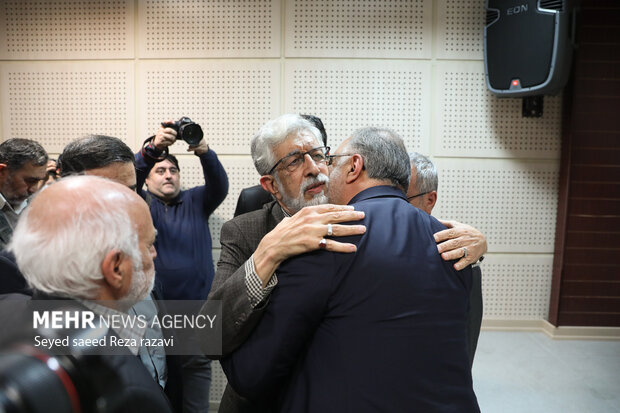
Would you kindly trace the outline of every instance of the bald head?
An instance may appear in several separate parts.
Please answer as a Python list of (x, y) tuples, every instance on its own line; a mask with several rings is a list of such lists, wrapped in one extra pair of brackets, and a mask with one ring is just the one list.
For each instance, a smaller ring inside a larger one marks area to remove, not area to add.
[[(129, 210), (132, 204), (135, 208), (142, 209), (146, 206), (145, 202), (134, 192), (125, 186), (107, 179), (96, 176), (76, 176), (63, 179), (46, 188), (32, 200), (28, 210), (29, 220), (44, 232), (53, 231), (58, 228), (64, 227), (70, 223), (72, 217), (97, 214), (99, 209), (106, 207), (114, 209), (120, 209)], [(55, 208), (50, 208), (51, 204)]]
[[(31, 286), (44, 292), (73, 298), (90, 299), (113, 299), (130, 298), (135, 300), (143, 298), (146, 285), (131, 285), (132, 275), (145, 269), (151, 271), (154, 254), (151, 250), (155, 232), (146, 203), (134, 192), (122, 185), (97, 176), (75, 176), (64, 178), (45, 188), (36, 196), (21, 218), (16, 228), (9, 248), (15, 253), (18, 265)], [(106, 261), (111, 259), (111, 266), (105, 267)]]

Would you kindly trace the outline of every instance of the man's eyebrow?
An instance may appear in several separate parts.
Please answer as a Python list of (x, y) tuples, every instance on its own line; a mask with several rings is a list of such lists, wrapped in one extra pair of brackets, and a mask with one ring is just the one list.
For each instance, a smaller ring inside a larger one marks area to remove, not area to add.
[(288, 154), (282, 157), (283, 158), (294, 155), (299, 154), (303, 153), (302, 152), (301, 150), (295, 150), (288, 153)]

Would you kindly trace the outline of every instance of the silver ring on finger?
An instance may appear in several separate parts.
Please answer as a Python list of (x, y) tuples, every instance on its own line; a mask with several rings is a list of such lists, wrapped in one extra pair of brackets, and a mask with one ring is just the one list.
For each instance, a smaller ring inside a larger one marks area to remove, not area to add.
[(327, 236), (332, 236), (333, 234), (333, 227), (331, 223), (329, 224), (327, 224)]
[(318, 247), (319, 245), (319, 249), (325, 249), (327, 245), (327, 240), (324, 238), (322, 238), (319, 242)]
[(463, 256), (464, 258), (468, 256), (468, 252), (466, 247), (464, 247), (462, 248), (463, 252)]

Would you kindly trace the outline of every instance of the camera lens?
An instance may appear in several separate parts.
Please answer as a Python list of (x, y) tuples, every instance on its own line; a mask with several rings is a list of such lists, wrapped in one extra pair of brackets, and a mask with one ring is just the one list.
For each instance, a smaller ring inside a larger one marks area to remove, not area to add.
[[(80, 401), (76, 400), (71, 381), (58, 365), (51, 366), (61, 369), (58, 374), (53, 371), (48, 364), (37, 358), (28, 355), (18, 354), (1, 354), (0, 359), (0, 411), (13, 412), (67, 412), (74, 411), (75, 403)], [(51, 357), (48, 361), (56, 360)], [(65, 377), (64, 383), (61, 377)]]
[(183, 140), (187, 142), (190, 145), (196, 145), (202, 140), (203, 136), (203, 132), (199, 124), (194, 123), (190, 123), (185, 125), (181, 126), (179, 132)]

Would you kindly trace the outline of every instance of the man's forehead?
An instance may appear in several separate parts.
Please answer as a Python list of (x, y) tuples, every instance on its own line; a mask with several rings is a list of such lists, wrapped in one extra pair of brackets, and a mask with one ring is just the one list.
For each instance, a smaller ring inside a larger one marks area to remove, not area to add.
[(296, 151), (312, 149), (323, 144), (309, 131), (303, 130), (298, 133), (292, 134), (287, 137), (284, 142), (276, 147), (276, 152), (283, 156)]
[(175, 164), (169, 160), (167, 159), (164, 160), (159, 162), (154, 165), (154, 169), (157, 168), (163, 168), (167, 169), (174, 168), (176, 169), (177, 168)]
[(350, 137), (346, 139), (338, 146), (338, 147), (334, 153), (337, 154), (343, 153), (346, 147), (347, 147), (349, 142), (351, 139), (351, 137)]
[(46, 164), (37, 166), (31, 162), (27, 162), (22, 168), (15, 172), (19, 174), (25, 178), (29, 178), (44, 179), (47, 173), (46, 168)]

